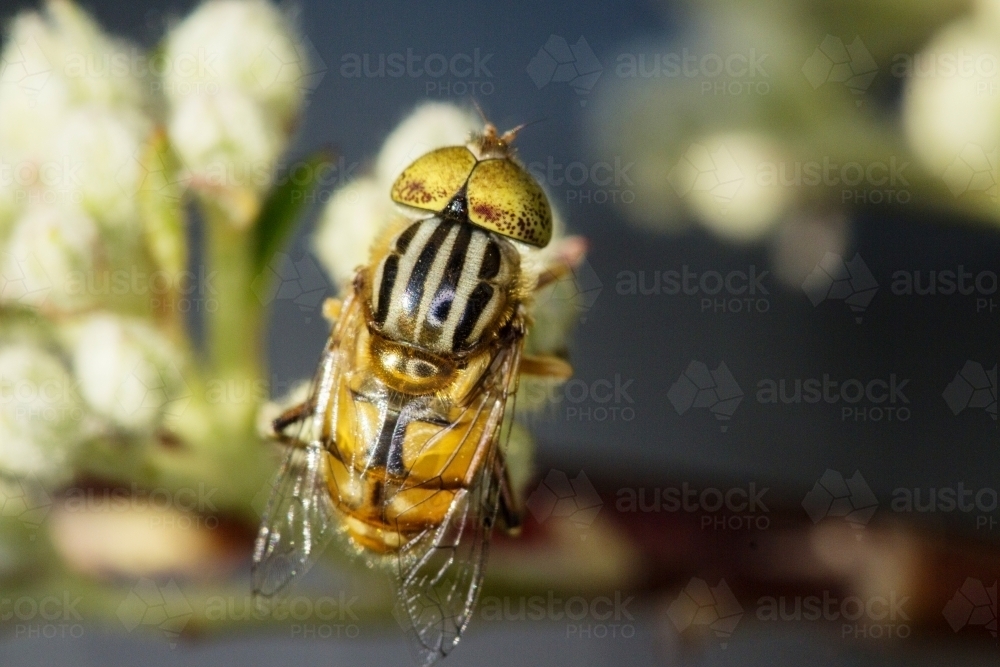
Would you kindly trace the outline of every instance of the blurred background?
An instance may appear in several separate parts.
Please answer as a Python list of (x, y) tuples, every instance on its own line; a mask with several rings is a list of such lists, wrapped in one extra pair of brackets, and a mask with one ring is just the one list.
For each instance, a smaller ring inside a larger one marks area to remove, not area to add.
[[(7, 0), (0, 72), (0, 252), (0, 379), (8, 380), (0, 421), (0, 662), (5, 665), (143, 665), (404, 664), (410, 659), (382, 581), (331, 558), (300, 589), (288, 614), (253, 619), (247, 608), (250, 548), (276, 456), (254, 436), (259, 408), (311, 376), (329, 330), (320, 303), (337, 290), (336, 248), (353, 242), (350, 230), (323, 232), (365, 197), (336, 194), (382, 169), (384, 139), (421, 103), (477, 104), (500, 129), (538, 120), (518, 135), (518, 155), (546, 188), (569, 233), (587, 237), (590, 251), (552, 307), (575, 322), (564, 346), (576, 375), (562, 387), (528, 388), (544, 406), (521, 416), (537, 447), (524, 536), (496, 539), (483, 597), (467, 635), (445, 664), (855, 665), (996, 664), (1000, 535), (1000, 445), (996, 417), (1000, 250), (1000, 2), (762, 2), (504, 3), (491, 5), (302, 2), (279, 7), (281, 32), (269, 10), (247, 17), (225, 3), (139, 3), (90, 0), (77, 6), (54, 2), (47, 19), (24, 17), (44, 4)], [(187, 94), (188, 81), (144, 68), (201, 43), (235, 50), (208, 65), (224, 79), (206, 98)], [(164, 288), (162, 300), (85, 281), (117, 266), (131, 278), (165, 267), (191, 272), (190, 289)], [(268, 167), (225, 188), (211, 178), (219, 163)], [(84, 288), (31, 291), (54, 271), (84, 278)], [(283, 230), (285, 245), (249, 230), (263, 219)], [(324, 163), (321, 179), (297, 182), (295, 168)], [(39, 165), (50, 165), (70, 186), (51, 187)], [(260, 250), (249, 263), (232, 260), (243, 244)], [(286, 94), (280, 86), (289, 67), (298, 74)], [(113, 366), (133, 385), (103, 377)], [(177, 174), (150, 189), (150, 174)], [(260, 321), (260, 332), (231, 323)], [(152, 367), (152, 385), (135, 368)]]

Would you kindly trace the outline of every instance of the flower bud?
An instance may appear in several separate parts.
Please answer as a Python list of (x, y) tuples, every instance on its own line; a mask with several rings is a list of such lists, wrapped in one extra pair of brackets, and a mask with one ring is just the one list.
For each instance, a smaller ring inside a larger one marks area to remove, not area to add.
[(71, 475), (71, 459), (87, 435), (87, 418), (71, 377), (61, 362), (54, 356), (40, 347), (26, 343), (9, 343), (0, 346), (0, 463), (0, 471), (21, 476), (32, 476), (44, 481), (58, 481)]
[(190, 399), (190, 392), (180, 371), (181, 355), (159, 331), (144, 321), (101, 314), (88, 317), (70, 328), (69, 339), (73, 369), (79, 383), (81, 395), (94, 412), (109, 419), (121, 428), (133, 431), (147, 431), (153, 429), (167, 416), (176, 416), (185, 410)]

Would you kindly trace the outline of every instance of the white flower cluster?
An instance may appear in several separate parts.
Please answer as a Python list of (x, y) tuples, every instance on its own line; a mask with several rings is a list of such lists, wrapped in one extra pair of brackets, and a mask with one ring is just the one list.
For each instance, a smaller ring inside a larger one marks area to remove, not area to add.
[[(160, 239), (165, 212), (149, 209), (148, 189), (181, 182), (186, 178), (224, 208), (246, 201), (230, 219), (243, 224), (251, 219), (270, 180), (270, 172), (297, 121), (306, 91), (318, 81), (305, 45), (284, 15), (265, 0), (209, 0), (167, 34), (161, 49), (148, 55), (135, 45), (111, 38), (71, 0), (47, 0), (41, 12), (23, 12), (11, 23), (0, 53), (0, 473), (29, 476), (54, 484), (69, 478), (86, 444), (110, 436), (143, 442), (186, 409), (191, 393), (184, 378), (189, 360), (177, 343), (139, 313), (152, 313), (152, 305), (131, 307), (152, 293), (155, 270), (141, 248), (183, 243), (183, 230), (171, 231), (181, 239)], [(119, 298), (108, 280), (125, 267), (128, 295)], [(185, 173), (164, 173), (176, 168), (165, 164), (177, 156)], [(179, 193), (167, 205), (181, 218)], [(149, 166), (154, 147), (162, 174)], [(23, 331), (24, 311), (37, 319)], [(162, 105), (167, 117), (156, 118)]]
[(265, 0), (210, 0), (199, 7), (169, 34), (165, 44), (163, 89), (171, 109), (168, 127), (170, 140), (188, 170), (194, 186), (212, 193), (227, 207), (230, 220), (239, 225), (249, 224), (259, 205), (259, 196), (270, 184), (274, 164), (286, 146), (299, 115), (307, 91), (323, 74), (313, 69), (316, 58), (311, 56), (308, 43), (293, 30), (290, 20)]

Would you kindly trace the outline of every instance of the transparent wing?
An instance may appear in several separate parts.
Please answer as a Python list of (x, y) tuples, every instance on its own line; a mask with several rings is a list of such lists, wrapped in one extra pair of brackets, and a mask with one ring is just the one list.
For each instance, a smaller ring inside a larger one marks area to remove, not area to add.
[(303, 448), (293, 448), (287, 455), (278, 475), (254, 548), (252, 570), (253, 591), (255, 596), (271, 597), (287, 586), (292, 580), (308, 571), (318, 558), (331, 538), (334, 530), (333, 512), (326, 484), (324, 470), (326, 452), (318, 440)]
[[(396, 619), (407, 633), (420, 665), (430, 665), (446, 655), (455, 647), (470, 620), (478, 598), (484, 573), (488, 544), (498, 508), (500, 464), (498, 446), (506, 403), (516, 381), (520, 347), (520, 339), (499, 353), (484, 376), (480, 392), (464, 411), (489, 411), (486, 426), (478, 436), (474, 468), (470, 469), (469, 483), (456, 492), (442, 523), (435, 527), (429, 527), (409, 542), (398, 554), (398, 593), (395, 611)], [(418, 485), (403, 484), (404, 488), (439, 488), (440, 480), (431, 479)], [(477, 428), (470, 428), (462, 438), (476, 437)], [(417, 505), (412, 511), (418, 512), (422, 509)]]
[(255, 544), (252, 566), (253, 591), (256, 598), (273, 596), (311, 568), (337, 531), (337, 524), (327, 479), (328, 453), (332, 446), (330, 420), (336, 416), (336, 390), (345, 366), (346, 352), (342, 343), (350, 340), (358, 320), (357, 299), (351, 298), (344, 305), (342, 316), (329, 341), (309, 394), (310, 414), (305, 417), (272, 486), (272, 491)]

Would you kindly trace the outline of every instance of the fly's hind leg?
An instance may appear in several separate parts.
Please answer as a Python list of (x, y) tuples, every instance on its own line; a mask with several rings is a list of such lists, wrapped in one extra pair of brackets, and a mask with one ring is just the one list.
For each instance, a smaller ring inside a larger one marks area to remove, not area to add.
[(508, 535), (516, 535), (520, 533), (523, 522), (524, 510), (523, 503), (516, 493), (510, 477), (509, 471), (504, 463), (502, 454), (494, 458), (494, 472), (499, 481), (499, 513), (502, 525)]

